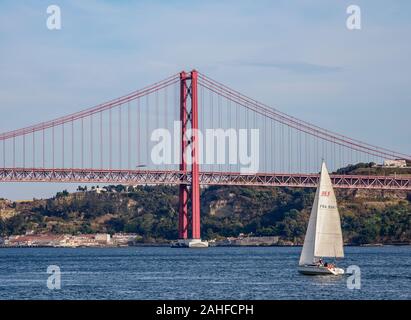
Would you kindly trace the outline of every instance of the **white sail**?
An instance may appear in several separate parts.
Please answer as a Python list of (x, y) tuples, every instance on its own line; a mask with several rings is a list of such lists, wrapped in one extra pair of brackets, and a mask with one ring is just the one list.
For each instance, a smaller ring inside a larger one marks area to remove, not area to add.
[(317, 258), (324, 257), (344, 257), (343, 244), (340, 219), (335, 196), (330, 177), (324, 162), (322, 165), (320, 179), (317, 189), (311, 213), (299, 264), (301, 265), (315, 263)]
[(316, 229), (317, 219), (317, 215), (318, 199), (319, 187), (317, 189), (314, 201), (309, 220), (307, 231), (306, 233), (302, 251), (300, 258), (299, 265), (311, 264), (314, 262), (315, 240)]

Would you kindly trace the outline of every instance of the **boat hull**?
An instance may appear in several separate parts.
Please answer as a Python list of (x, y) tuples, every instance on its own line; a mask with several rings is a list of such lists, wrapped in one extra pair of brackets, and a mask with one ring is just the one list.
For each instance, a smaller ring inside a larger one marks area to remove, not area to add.
[(208, 248), (209, 246), (208, 241), (203, 241), (200, 239), (181, 239), (172, 243), (171, 246), (173, 248)]
[(305, 275), (342, 275), (344, 274), (344, 270), (340, 268), (336, 267), (329, 267), (313, 265), (303, 265), (298, 267), (298, 272)]

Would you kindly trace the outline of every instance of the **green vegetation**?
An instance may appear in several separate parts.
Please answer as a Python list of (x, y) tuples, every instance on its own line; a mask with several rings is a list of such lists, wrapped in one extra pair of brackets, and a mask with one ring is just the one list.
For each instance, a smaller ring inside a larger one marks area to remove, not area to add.
[[(177, 238), (178, 208), (178, 188), (170, 186), (145, 186), (133, 187), (120, 185), (104, 187), (105, 192), (97, 193), (95, 187), (88, 191), (82, 187), (78, 188), (79, 192), (71, 194), (64, 190), (51, 199), (15, 203), (0, 199), (0, 235), (22, 234), (30, 230), (39, 233), (68, 233), (72, 234), (106, 232), (110, 233), (127, 232), (140, 234), (143, 242), (154, 242)], [(260, 236), (277, 235), (283, 240), (302, 243), (308, 221), (315, 190), (311, 189), (231, 187), (214, 186), (202, 190), (201, 202), (202, 218), (202, 237), (209, 239), (230, 236), (236, 236), (240, 233), (252, 234)], [(411, 195), (400, 192), (337, 190), (345, 242), (354, 244), (411, 242)]]
[(338, 174), (366, 175), (377, 175), (381, 176), (396, 175), (411, 175), (411, 167), (402, 168), (386, 167), (378, 166), (373, 162), (369, 163), (360, 163), (353, 165), (349, 165), (346, 167), (338, 169), (335, 173)]

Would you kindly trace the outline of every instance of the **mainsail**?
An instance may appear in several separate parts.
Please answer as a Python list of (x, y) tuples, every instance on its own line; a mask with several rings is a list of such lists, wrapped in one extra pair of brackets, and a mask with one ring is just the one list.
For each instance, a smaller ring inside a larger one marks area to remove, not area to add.
[(340, 218), (337, 206), (336, 198), (328, 171), (324, 162), (322, 164), (320, 179), (316, 192), (303, 247), (299, 263), (301, 265), (314, 263), (320, 257), (344, 257)]

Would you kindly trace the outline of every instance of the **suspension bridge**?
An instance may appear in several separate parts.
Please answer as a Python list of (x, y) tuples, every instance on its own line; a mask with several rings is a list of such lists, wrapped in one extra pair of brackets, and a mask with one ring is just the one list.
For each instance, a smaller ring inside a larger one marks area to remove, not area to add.
[[(173, 184), (179, 186), (179, 238), (188, 239), (189, 221), (193, 239), (200, 239), (200, 185), (278, 186), (297, 187), (316, 187), (318, 180), (318, 169), (323, 158), (331, 171), (359, 162), (378, 163), (391, 159), (402, 159), (411, 162), (411, 156), (363, 142), (322, 128), (289, 115), (246, 96), (203, 74), (195, 70), (176, 74), (142, 89), (82, 111), (20, 129), (0, 134), (0, 182), (65, 182), (131, 184)], [(331, 174), (332, 181), (335, 188), (411, 191), (411, 177), (403, 175), (359, 175)], [(175, 133), (162, 144), (178, 146), (174, 161), (160, 163), (153, 158), (153, 148), (160, 142), (152, 135), (159, 127)], [(201, 142), (200, 135), (210, 129), (219, 129), (223, 139), (212, 145), (212, 151)], [(247, 154), (258, 159), (258, 169), (247, 173), (237, 152), (242, 146)], [(250, 130), (258, 130), (257, 148), (253, 147)], [(206, 154), (211, 152), (213, 161), (204, 161)], [(246, 128), (246, 133), (240, 140), (237, 133)], [(219, 146), (223, 153), (214, 157), (215, 151)], [(221, 149), (228, 139), (229, 147)], [(176, 123), (180, 124), (176, 133)]]

